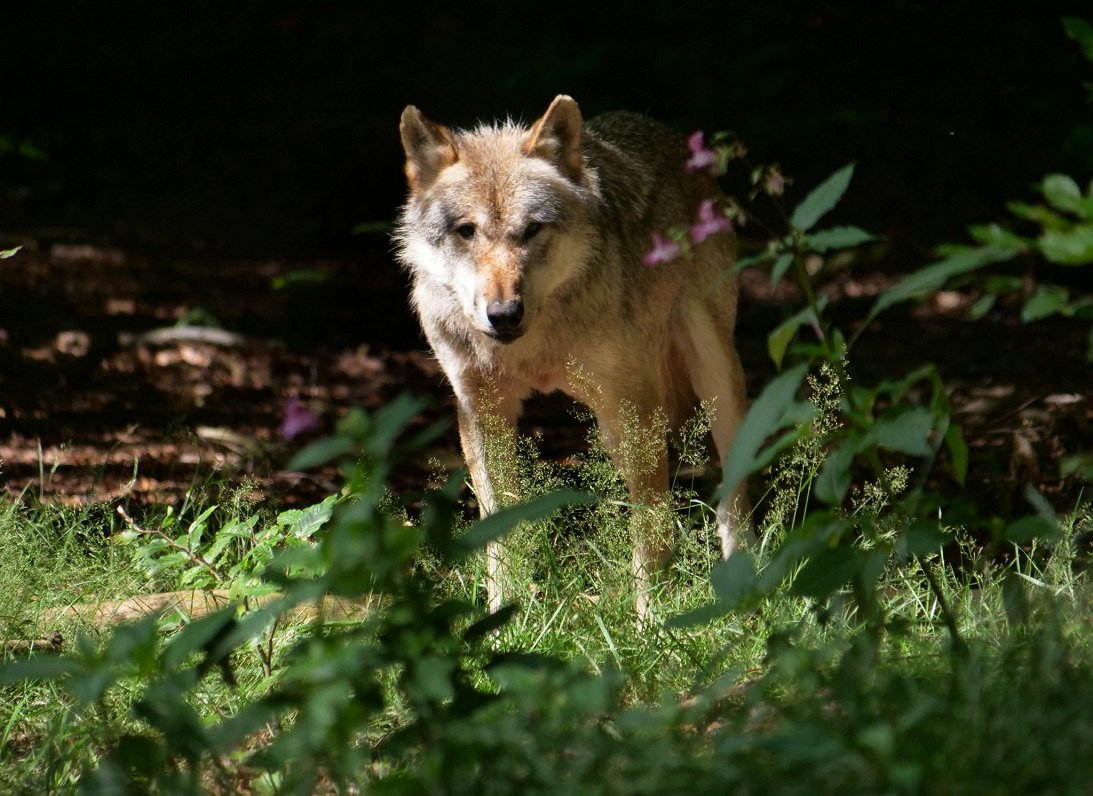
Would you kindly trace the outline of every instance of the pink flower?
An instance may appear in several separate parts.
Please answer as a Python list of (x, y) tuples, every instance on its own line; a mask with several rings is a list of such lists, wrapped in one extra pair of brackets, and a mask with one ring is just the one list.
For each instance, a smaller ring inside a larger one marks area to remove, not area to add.
[(280, 431), (282, 438), (287, 441), (303, 434), (314, 432), (320, 428), (320, 420), (314, 413), (309, 410), (300, 398), (293, 396), (286, 403)]
[(718, 164), (717, 154), (712, 150), (705, 147), (704, 142), (704, 133), (700, 130), (692, 134), (688, 139), (688, 145), (692, 154), (690, 158), (686, 163), (687, 172), (694, 172), (708, 167), (712, 173), (716, 171)]
[(666, 239), (658, 233), (654, 233), (652, 237), (653, 241), (653, 249), (644, 256), (643, 262), (646, 266), (653, 267), (673, 261), (681, 255), (682, 251), (680, 244)]
[(711, 235), (731, 231), (731, 221), (721, 213), (715, 210), (713, 199), (706, 199), (700, 204), (696, 223), (691, 228), (689, 234), (695, 244), (701, 243)]

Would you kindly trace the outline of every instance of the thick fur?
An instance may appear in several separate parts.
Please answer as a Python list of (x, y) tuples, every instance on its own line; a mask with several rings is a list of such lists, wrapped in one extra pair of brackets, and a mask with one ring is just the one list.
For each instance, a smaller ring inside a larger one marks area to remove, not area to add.
[[(577, 103), (562, 94), (531, 128), (510, 122), (455, 132), (428, 120), (412, 105), (403, 112), (401, 128), (410, 191), (396, 231), (397, 255), (412, 276), (412, 300), (427, 338), (456, 393), (462, 447), (483, 514), (499, 506), (491, 471), (493, 444), (512, 445), (521, 404), (533, 392), (563, 391), (590, 406), (636, 504), (653, 505), (668, 490), (667, 447), (662, 443), (649, 462), (628, 461), (624, 436), (637, 424), (663, 436), (659, 416), (678, 426), (702, 399), (714, 403), (713, 437), (721, 458), (727, 455), (745, 407), (744, 375), (733, 343), (738, 286), (728, 273), (734, 253), (729, 235), (713, 235), (694, 248), (693, 257), (650, 268), (641, 262), (654, 233), (692, 223), (699, 203), (717, 192), (711, 176), (684, 171), (688, 151), (683, 139), (655, 121), (633, 113), (610, 113), (583, 124)], [(649, 576), (668, 556), (667, 542), (646, 531), (636, 509), (634, 571), (638, 581), (638, 613), (646, 615)], [(734, 550), (742, 507), (732, 497), (717, 508), (724, 555)], [(501, 605), (502, 549), (496, 544), (489, 550), (491, 607)], [(503, 429), (504, 440), (487, 442), (486, 427)]]

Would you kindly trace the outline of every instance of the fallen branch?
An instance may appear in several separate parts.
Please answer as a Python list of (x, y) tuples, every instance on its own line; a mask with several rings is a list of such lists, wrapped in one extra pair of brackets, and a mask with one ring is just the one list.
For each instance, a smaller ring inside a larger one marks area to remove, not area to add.
[[(231, 604), (228, 590), (186, 590), (138, 596), (116, 601), (110, 600), (70, 605), (45, 613), (43, 623), (51, 626), (60, 621), (74, 619), (97, 627), (139, 620), (151, 615), (163, 616), (175, 611), (187, 620), (194, 620), (213, 613)], [(285, 614), (288, 621), (305, 622), (321, 618), (327, 621), (333, 621), (362, 618), (380, 605), (380, 597), (374, 597), (352, 600), (328, 596), (315, 603), (297, 604)], [(252, 607), (261, 607), (279, 599), (281, 595), (273, 594), (248, 598)]]
[(62, 651), (64, 640), (60, 632), (55, 631), (50, 638), (23, 640), (19, 639), (4, 641), (4, 650), (13, 655), (24, 655), (35, 652), (57, 653)]

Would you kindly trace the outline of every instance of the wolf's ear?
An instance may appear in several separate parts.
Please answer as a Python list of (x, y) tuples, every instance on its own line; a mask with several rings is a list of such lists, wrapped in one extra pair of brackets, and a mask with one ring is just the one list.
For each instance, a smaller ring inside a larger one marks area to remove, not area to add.
[(434, 181), (441, 170), (457, 161), (458, 157), (451, 134), (448, 129), (425, 118), (415, 106), (409, 104), (402, 113), (400, 125), (400, 135), (406, 157), (405, 171), (411, 190), (416, 192), (427, 187)]
[(535, 123), (524, 147), (525, 154), (542, 158), (553, 162), (562, 173), (574, 182), (579, 182), (583, 166), (581, 139), (582, 117), (577, 103), (568, 95), (558, 95), (549, 106), (545, 114)]

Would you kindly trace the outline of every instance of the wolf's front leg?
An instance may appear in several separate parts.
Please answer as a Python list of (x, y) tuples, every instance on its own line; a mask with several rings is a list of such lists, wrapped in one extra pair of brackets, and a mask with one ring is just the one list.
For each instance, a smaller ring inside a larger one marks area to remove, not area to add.
[(668, 501), (667, 419), (651, 400), (639, 407), (624, 398), (616, 403), (605, 402), (598, 407), (597, 420), (606, 447), (627, 486), (632, 505), (629, 525), (633, 542), (632, 571), (635, 579), (636, 605), (639, 621), (644, 622), (650, 619), (650, 602), (654, 577), (664, 567), (670, 552), (670, 540), (664, 520), (664, 509)]
[[(464, 456), (482, 517), (489, 515), (516, 496), (516, 423), (520, 404), (519, 400), (506, 400), (495, 391), (478, 388), (469, 394), (457, 394), (459, 432)], [(494, 540), (487, 544), (487, 585), (490, 611), (496, 611), (502, 606), (504, 586), (507, 582), (504, 549), (501, 542)]]

